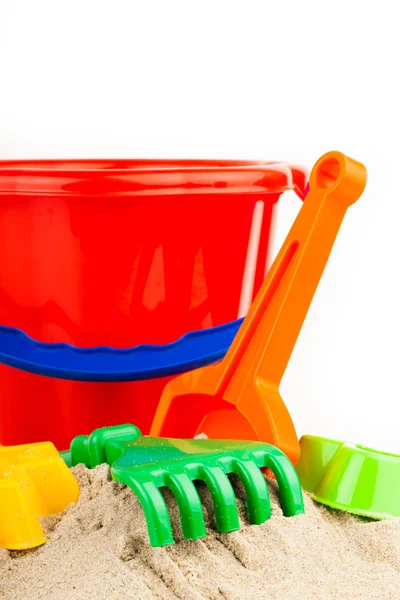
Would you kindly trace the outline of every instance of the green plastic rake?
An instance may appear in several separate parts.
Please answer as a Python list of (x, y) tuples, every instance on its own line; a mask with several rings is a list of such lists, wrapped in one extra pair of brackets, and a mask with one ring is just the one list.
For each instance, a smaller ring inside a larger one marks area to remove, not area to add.
[(105, 462), (110, 465), (112, 478), (129, 486), (136, 494), (144, 510), (151, 546), (162, 546), (174, 543), (171, 524), (166, 504), (159, 488), (168, 487), (175, 495), (179, 509), (184, 539), (194, 539), (206, 537), (206, 531), (200, 497), (193, 482), (199, 480), (205, 482), (209, 489), (214, 505), (216, 527), (219, 532), (230, 532), (240, 528), (234, 491), (227, 475), (234, 472), (242, 481), (246, 494), (246, 505), (250, 522), (254, 524), (261, 524), (271, 517), (271, 507), (266, 480), (260, 468), (269, 467), (275, 475), (280, 491), (282, 509), (285, 516), (293, 516), (304, 513), (303, 497), (297, 474), (289, 459), (279, 450), (270, 444), (249, 441), (186, 439), (173, 439), (142, 436), (138, 428), (132, 425), (122, 425), (95, 430), (90, 436), (77, 436), (72, 442), (70, 452), (62, 453), (64, 459), (72, 465), (83, 463), (90, 468)]

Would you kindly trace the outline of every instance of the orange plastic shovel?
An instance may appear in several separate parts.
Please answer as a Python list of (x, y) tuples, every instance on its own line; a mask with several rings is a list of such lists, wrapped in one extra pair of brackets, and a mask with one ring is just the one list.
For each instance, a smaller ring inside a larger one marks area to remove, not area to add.
[(347, 208), (359, 198), (366, 184), (366, 169), (362, 164), (338, 152), (330, 152), (317, 160), (310, 177), (310, 190), (298, 215), (286, 239), (226, 356), (219, 364), (195, 370), (175, 378), (165, 388), (158, 407), (151, 430), (151, 436), (191, 438), (200, 433), (205, 433), (209, 438), (256, 440), (272, 443), (284, 452), (296, 464), (299, 454), (299, 442), (289, 413), (279, 393), (280, 383)]

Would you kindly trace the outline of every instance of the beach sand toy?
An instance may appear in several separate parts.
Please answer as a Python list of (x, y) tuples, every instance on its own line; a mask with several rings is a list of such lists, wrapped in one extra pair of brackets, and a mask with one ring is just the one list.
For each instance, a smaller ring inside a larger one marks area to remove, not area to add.
[(69, 503), (77, 501), (79, 494), (79, 486), (52, 443), (48, 442), (41, 443), (6, 447), (0, 445), (0, 547), (12, 550), (32, 548), (45, 543), (47, 539), (41, 526), (38, 517), (60, 512), (66, 508)]
[(396, 517), (400, 517), (400, 456), (375, 450), (361, 445), (309, 435), (303, 435), (300, 441), (301, 452), (299, 461), (296, 467), (303, 488), (310, 493), (313, 500), (333, 508), (376, 519), (384, 519)]
[[(271, 223), (278, 198), (287, 190), (293, 190), (303, 199), (308, 179), (307, 171), (300, 167), (279, 163), (229, 161), (117, 160), (66, 160), (62, 161), (0, 161), (0, 363), (0, 432), (0, 444), (12, 445), (51, 439), (59, 449), (68, 447), (73, 437), (83, 431), (92, 431), (105, 423), (135, 422), (148, 434), (157, 404), (167, 379), (184, 368), (167, 369), (169, 361), (161, 361), (162, 379), (146, 378), (144, 372), (156, 371), (161, 364), (129, 368), (125, 359), (138, 361), (138, 345), (174, 343), (189, 332), (221, 327), (245, 314), (261, 284), (267, 267)], [(47, 345), (66, 342), (65, 352)], [(211, 364), (201, 355), (199, 364)], [(102, 367), (107, 360), (105, 376), (102, 380)], [(169, 348), (155, 354), (169, 354)], [(219, 345), (217, 354), (227, 347)], [(217, 355), (211, 351), (211, 363)]]
[(282, 450), (296, 464), (299, 454), (299, 443), (290, 415), (279, 393), (279, 385), (348, 206), (358, 199), (366, 185), (366, 170), (362, 164), (338, 152), (330, 152), (319, 159), (313, 169), (310, 179), (310, 190), (296, 219), (256, 298), (224, 359), (217, 365), (203, 368), (178, 376), (166, 386), (157, 409), (150, 434), (154, 436), (191, 438), (204, 432), (209, 438), (259, 440), (270, 443)]
[(62, 453), (73, 466), (81, 462), (91, 468), (106, 461), (110, 465), (113, 479), (129, 486), (137, 495), (145, 514), (151, 546), (164, 546), (174, 542), (168, 510), (159, 488), (168, 487), (175, 496), (179, 509), (183, 534), (186, 540), (206, 537), (206, 531), (200, 498), (193, 482), (200, 479), (207, 485), (213, 500), (217, 530), (223, 532), (237, 531), (240, 527), (234, 491), (227, 475), (234, 472), (242, 481), (246, 494), (246, 503), (249, 519), (252, 524), (261, 524), (270, 518), (271, 510), (267, 483), (260, 469), (267, 466), (274, 473), (279, 487), (283, 512), (287, 517), (305, 513), (302, 492), (295, 469), (286, 456), (272, 445), (255, 442), (224, 440), (183, 440), (146, 437), (132, 424), (98, 429), (89, 436), (79, 436), (74, 439), (69, 453)]
[(192, 160), (118, 160), (88, 160), (0, 161), (0, 324), (18, 328), (36, 340), (46, 342), (64, 342), (81, 347), (107, 346), (121, 348), (147, 343), (162, 344), (174, 341), (189, 331), (221, 325), (242, 316), (244, 294), (251, 301), (262, 282), (266, 267), (271, 221), (275, 203), (285, 190), (294, 190), (303, 198), (307, 181), (307, 170), (283, 163)]

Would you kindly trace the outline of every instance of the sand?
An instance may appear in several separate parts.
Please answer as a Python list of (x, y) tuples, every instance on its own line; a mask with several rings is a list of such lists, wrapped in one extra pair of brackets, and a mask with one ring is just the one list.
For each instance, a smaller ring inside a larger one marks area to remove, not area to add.
[(177, 544), (164, 548), (151, 548), (148, 543), (147, 530), (141, 508), (134, 494), (122, 484), (111, 482), (107, 465), (102, 465), (91, 471), (81, 466), (72, 469), (81, 486), (81, 498), (62, 514), (42, 519), (50, 540), (39, 548), (22, 552), (0, 550), (0, 599), (5, 600), (127, 600), (131, 599), (192, 600), (246, 600), (361, 599), (398, 600), (400, 596), (400, 520), (372, 522), (314, 504), (305, 494), (306, 515), (292, 518), (282, 516), (275, 482), (269, 482), (274, 516), (262, 526), (250, 526), (247, 521), (242, 487), (236, 485), (242, 530), (228, 534), (215, 533), (212, 504), (206, 488), (200, 488), (208, 534), (204, 540), (182, 541), (177, 508), (171, 495), (167, 496)]

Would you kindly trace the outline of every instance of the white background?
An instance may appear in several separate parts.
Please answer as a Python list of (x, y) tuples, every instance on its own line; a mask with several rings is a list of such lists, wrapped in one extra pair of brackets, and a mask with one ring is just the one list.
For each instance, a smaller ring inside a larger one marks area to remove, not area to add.
[[(311, 433), (355, 441), (400, 453), (400, 385), (399, 196), (399, 64), (400, 50), (396, 1), (322, 1), (182, 1), (64, 0), (40, 1), (0, 0), (0, 158), (71, 157), (196, 157), (289, 160), (311, 166), (320, 154), (336, 148), (367, 164), (369, 179), (366, 192), (347, 214), (282, 385), (282, 394), (290, 409), (299, 434)], [(281, 198), (276, 241), (277, 247), (300, 205), (294, 195)]]

